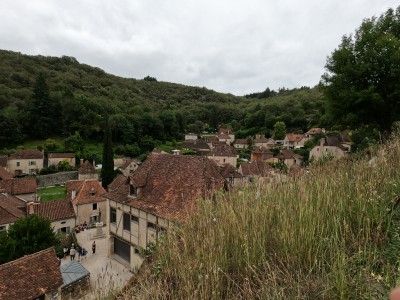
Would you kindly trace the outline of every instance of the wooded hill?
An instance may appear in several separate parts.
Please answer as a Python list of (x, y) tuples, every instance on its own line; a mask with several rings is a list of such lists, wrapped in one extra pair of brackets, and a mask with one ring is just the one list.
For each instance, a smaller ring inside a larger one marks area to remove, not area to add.
[(322, 94), (317, 88), (306, 88), (288, 90), (283, 88), (273, 93), (256, 93), (243, 97), (220, 93), (208, 89), (158, 81), (149, 76), (141, 80), (124, 78), (109, 74), (98, 68), (79, 63), (75, 58), (66, 56), (60, 57), (31, 56), (0, 49), (0, 135), (0, 148), (15, 146), (28, 137), (45, 139), (52, 136), (72, 136), (77, 130), (83, 138), (101, 139), (105, 115), (109, 115), (115, 143), (126, 145), (136, 144), (141, 148), (142, 139), (150, 141), (150, 145), (168, 140), (181, 139), (186, 131), (197, 132), (214, 129), (221, 125), (230, 126), (242, 136), (249, 134), (262, 133), (271, 134), (275, 121), (284, 121), (289, 130), (306, 130), (311, 126), (320, 126), (324, 112), (324, 102)]

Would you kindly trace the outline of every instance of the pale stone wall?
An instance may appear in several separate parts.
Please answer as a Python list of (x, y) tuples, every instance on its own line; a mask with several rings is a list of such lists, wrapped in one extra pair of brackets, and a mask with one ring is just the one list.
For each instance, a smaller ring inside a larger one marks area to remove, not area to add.
[(75, 212), (77, 217), (76, 222), (77, 225), (82, 224), (86, 221), (87, 224), (91, 224), (90, 218), (96, 216), (98, 216), (99, 212), (99, 208), (101, 211), (101, 222), (108, 224), (108, 220), (109, 220), (107, 212), (107, 201), (102, 201), (100, 202), (96, 202), (97, 204), (97, 209), (93, 210), (93, 203), (91, 203), (80, 205), (74, 205)]
[(53, 226), (53, 230), (56, 234), (58, 231), (58, 230), (64, 227), (70, 227), (70, 231), (71, 233), (74, 229), (76, 225), (76, 219), (74, 218), (70, 218), (68, 219), (53, 221), (51, 224), (52, 228)]
[(9, 159), (7, 162), (7, 171), (15, 175), (20, 171), (20, 173), (24, 173), (28, 174), (33, 173), (38, 173), (43, 167), (43, 159)]

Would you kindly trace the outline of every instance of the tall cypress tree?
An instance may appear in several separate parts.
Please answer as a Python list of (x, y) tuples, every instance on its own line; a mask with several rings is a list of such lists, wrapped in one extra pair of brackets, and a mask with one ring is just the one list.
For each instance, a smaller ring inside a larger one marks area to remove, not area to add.
[(107, 187), (112, 181), (114, 177), (114, 165), (113, 156), (112, 141), (112, 137), (111, 128), (110, 128), (108, 116), (107, 116), (106, 120), (105, 129), (104, 139), (103, 150), (103, 154), (102, 169), (101, 173), (102, 179), (102, 186), (106, 189), (108, 188)]

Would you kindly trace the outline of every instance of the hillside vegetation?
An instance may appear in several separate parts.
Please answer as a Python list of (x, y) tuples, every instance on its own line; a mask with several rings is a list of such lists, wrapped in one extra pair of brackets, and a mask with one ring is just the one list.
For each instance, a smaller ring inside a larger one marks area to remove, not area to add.
[(34, 138), (44, 140), (50, 137), (60, 136), (65, 138), (78, 132), (85, 139), (102, 140), (105, 116), (109, 116), (114, 143), (132, 147), (140, 153), (150, 150), (158, 143), (182, 139), (185, 132), (201, 132), (205, 130), (212, 131), (220, 125), (229, 125), (242, 135), (257, 133), (271, 133), (275, 121), (285, 121), (289, 130), (306, 130), (311, 126), (320, 125), (320, 119), (324, 112), (322, 93), (317, 89), (304, 88), (291, 90), (281, 89), (273, 95), (257, 94), (256, 98), (239, 97), (229, 94), (223, 94), (208, 89), (158, 81), (154, 78), (148, 76), (142, 80), (124, 78), (108, 74), (98, 68), (79, 63), (75, 58), (66, 56), (60, 57), (31, 56), (10, 51), (0, 50), (0, 126), (3, 130), (0, 134), (0, 148), (16, 146), (25, 140)]
[(248, 188), (220, 194), (212, 201), (208, 200), (202, 201), (197, 214), (186, 223), (178, 225), (158, 244), (154, 253), (154, 261), (139, 272), (139, 280), (121, 297), (140, 299), (387, 299), (388, 291), (399, 282), (399, 263), (400, 239), (399, 235), (400, 215), (399, 199), (400, 191), (400, 139), (397, 138), (373, 154), (373, 159), (369, 162), (370, 156), (357, 160), (343, 160), (312, 167), (307, 175), (291, 179), (287, 182), (275, 184), (256, 184)]

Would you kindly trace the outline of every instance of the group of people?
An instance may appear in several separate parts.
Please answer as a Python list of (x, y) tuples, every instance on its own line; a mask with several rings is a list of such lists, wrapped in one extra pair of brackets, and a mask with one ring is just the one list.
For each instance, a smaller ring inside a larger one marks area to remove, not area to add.
[[(78, 261), (82, 260), (81, 259), (81, 257), (86, 259), (86, 255), (88, 252), (84, 247), (80, 247), (79, 244), (76, 248), (74, 244), (74, 242), (69, 250), (67, 249), (69, 248), (64, 248), (64, 260), (68, 254), (69, 254), (71, 261), (76, 259), (75, 258), (76, 254), (78, 254)], [(92, 246), (92, 251), (94, 255), (96, 251), (96, 245), (95, 241), (93, 241)]]

